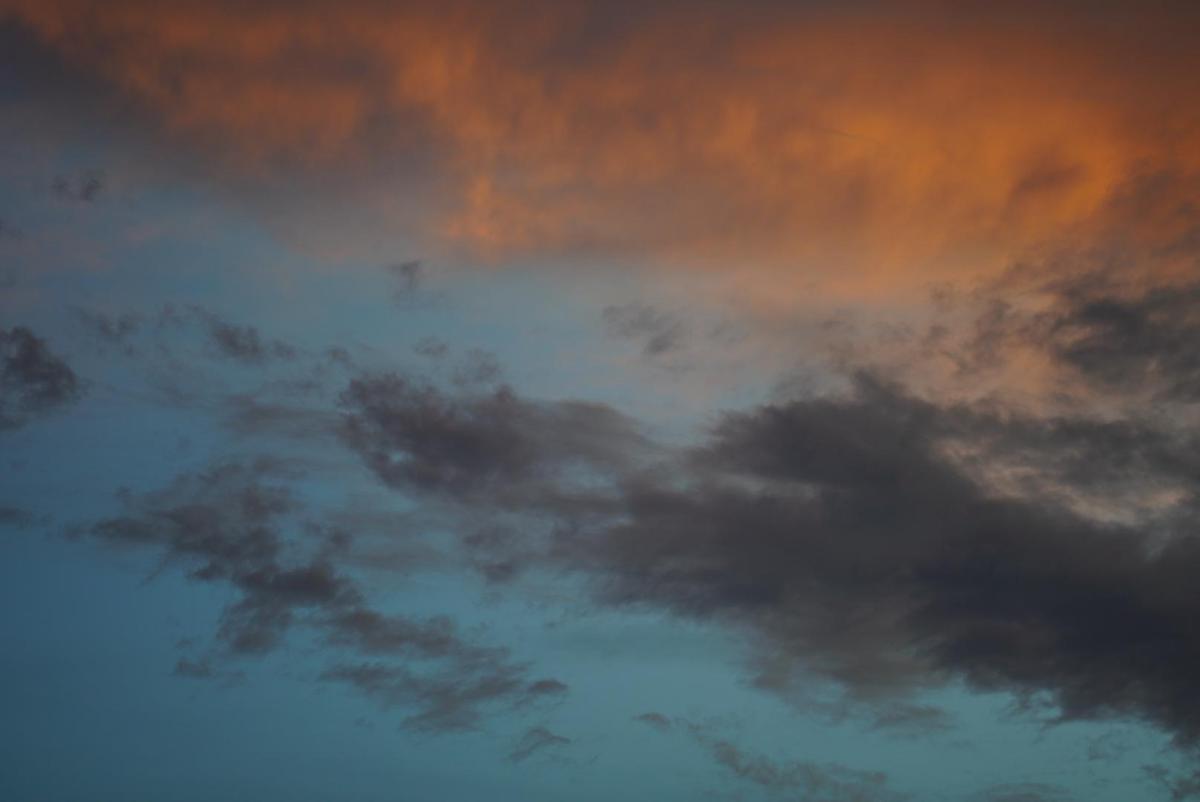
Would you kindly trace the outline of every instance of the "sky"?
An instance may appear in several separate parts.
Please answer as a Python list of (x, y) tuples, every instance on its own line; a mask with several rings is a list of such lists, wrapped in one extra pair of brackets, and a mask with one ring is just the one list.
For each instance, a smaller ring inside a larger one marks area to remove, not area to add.
[(1200, 134), (1200, 11), (1193, 2), (712, 0), (397, 0), (0, 0), (0, 799), (61, 802), (614, 800), (769, 802), (1182, 802), (1200, 796)]

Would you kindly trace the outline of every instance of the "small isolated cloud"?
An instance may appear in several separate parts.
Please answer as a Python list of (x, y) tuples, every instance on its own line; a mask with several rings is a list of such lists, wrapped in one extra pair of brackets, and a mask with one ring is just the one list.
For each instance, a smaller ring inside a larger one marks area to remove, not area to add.
[(440, 359), (446, 355), (449, 351), (449, 345), (445, 342), (435, 337), (426, 337), (419, 341), (414, 347), (414, 352), (430, 359)]
[(643, 355), (647, 357), (659, 357), (680, 348), (685, 335), (684, 324), (676, 316), (661, 311), (650, 305), (635, 303), (622, 305), (613, 305), (605, 307), (602, 314), (606, 330), (610, 335), (636, 341), (641, 344)]
[(953, 719), (946, 711), (938, 707), (904, 702), (898, 702), (890, 704), (883, 705), (874, 710), (869, 725), (871, 729), (903, 737), (914, 737), (925, 736), (948, 730), (953, 727)]
[(98, 344), (115, 348), (129, 355), (133, 355), (136, 351), (131, 341), (141, 332), (144, 322), (142, 316), (132, 313), (110, 314), (96, 310), (84, 308), (75, 308), (74, 312), (79, 323), (91, 339)]
[(262, 337), (256, 327), (234, 325), (207, 311), (199, 308), (194, 308), (193, 312), (203, 321), (207, 329), (209, 343), (218, 355), (247, 365), (260, 365), (272, 360), (290, 360), (296, 357), (296, 348), (277, 339), (269, 339)]
[(83, 397), (84, 385), (67, 363), (50, 351), (46, 343), (27, 328), (19, 326), (10, 329), (0, 329), (0, 430), (19, 428), (32, 419), (65, 407)]
[(426, 280), (426, 271), (422, 263), (416, 260), (411, 260), (387, 266), (386, 271), (394, 278), (394, 290), (393, 297), (399, 303), (405, 303), (411, 301), (421, 290)]
[(85, 171), (73, 176), (56, 176), (51, 183), (51, 190), (55, 197), (61, 200), (85, 203), (92, 203), (99, 199), (106, 186), (106, 180), (104, 174), (98, 171)]
[(907, 795), (900, 793), (889, 787), (887, 775), (883, 772), (854, 769), (837, 763), (819, 763), (801, 760), (777, 761), (763, 755), (752, 753), (729, 741), (712, 735), (706, 728), (692, 724), (688, 729), (697, 742), (706, 748), (713, 761), (737, 779), (758, 786), (770, 795), (785, 798), (796, 796), (809, 802), (901, 802), (908, 799)]
[(634, 720), (640, 722), (660, 731), (668, 731), (671, 727), (671, 721), (665, 716), (656, 712), (646, 712), (634, 717)]
[(1064, 789), (1058, 786), (1036, 783), (1014, 783), (991, 787), (971, 797), (971, 802), (1073, 802), (1074, 797)]
[(0, 528), (25, 529), (33, 525), (36, 519), (32, 513), (22, 508), (17, 507), (0, 505)]
[(513, 762), (520, 762), (528, 758), (535, 753), (564, 747), (571, 744), (571, 739), (554, 733), (542, 726), (537, 726), (528, 730), (518, 742), (508, 758)]

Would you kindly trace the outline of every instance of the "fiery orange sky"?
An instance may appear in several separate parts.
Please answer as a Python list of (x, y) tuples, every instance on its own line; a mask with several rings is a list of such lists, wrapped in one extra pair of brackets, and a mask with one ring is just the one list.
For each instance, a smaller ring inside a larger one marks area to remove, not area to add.
[[(298, 180), (317, 188), (327, 176), (352, 170), (381, 220), (431, 247), (458, 249), (495, 263), (525, 257), (606, 257), (638, 264), (751, 270), (765, 298), (814, 276), (887, 291), (939, 280), (995, 276), (1018, 260), (1085, 243), (1156, 251), (1139, 270), (1179, 270), (1170, 246), (1192, 226), (1189, 203), (1200, 180), (1200, 104), (1180, 101), (1195, 94), (1197, 17), (1171, 4), (1005, 3), (700, 4), (568, 3), (353, 3), (332, 17), (316, 3), (9, 2), (4, 2), (54, 49), (154, 120), (167, 140), (256, 185)], [(400, 198), (421, 192), (419, 211)]]

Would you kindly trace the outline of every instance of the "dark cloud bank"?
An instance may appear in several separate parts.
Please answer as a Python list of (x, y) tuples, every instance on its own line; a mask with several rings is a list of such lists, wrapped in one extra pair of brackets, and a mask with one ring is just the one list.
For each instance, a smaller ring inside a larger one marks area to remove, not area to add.
[[(1019, 413), (995, 404), (933, 402), (873, 372), (852, 373), (845, 393), (802, 397), (723, 415), (689, 448), (656, 444), (636, 422), (599, 403), (529, 400), (506, 386), (436, 385), (399, 372), (359, 372), (321, 415), (263, 404), (242, 426), (273, 432), (275, 414), (307, 423), (288, 437), (313, 435), (313, 443), (339, 443), (386, 487), (428, 506), (458, 530), (467, 561), (493, 583), (519, 583), (524, 572), (548, 572), (585, 581), (595, 604), (660, 610), (737, 629), (753, 643), (754, 682), (765, 690), (792, 697), (804, 675), (834, 680), (852, 702), (874, 712), (872, 726), (920, 732), (947, 726), (939, 711), (906, 701), (912, 692), (955, 680), (977, 689), (1005, 691), (1064, 720), (1119, 716), (1148, 721), (1189, 745), (1200, 735), (1200, 597), (1200, 544), (1192, 525), (1200, 482), (1200, 443), (1178, 416), (1130, 412), (1114, 416)], [(348, 533), (305, 519), (281, 464), (231, 464), (182, 478), (160, 491), (125, 497), (126, 512), (87, 530), (105, 542), (150, 548), (198, 581), (225, 583), (239, 594), (224, 614), (214, 650), (180, 672), (204, 676), (209, 661), (272, 650), (298, 629), (326, 646), (330, 664), (320, 678), (353, 687), (426, 729), (470, 728), (487, 709), (514, 709), (567, 691), (562, 681), (537, 677), (502, 648), (472, 643), (448, 619), (417, 619), (376, 610), (343, 562)], [(1122, 296), (1119, 307), (1063, 295), (1051, 318), (1039, 318), (1038, 343), (1059, 365), (1083, 375), (1090, 392), (1110, 394), (1154, 366), (1156, 381), (1177, 412), (1187, 413), (1200, 369), (1184, 347), (1200, 295), (1189, 290), (1170, 298)], [(703, 736), (717, 763), (758, 785), (790, 784), (800, 793), (818, 780), (809, 768), (767, 763), (713, 737)], [(1170, 500), (1115, 518), (1090, 509), (1088, 499), (1128, 484), (1150, 491), (1172, 489)], [(566, 737), (534, 728), (513, 751), (514, 761), (565, 742)], [(996, 483), (996, 465), (1024, 479)], [(846, 775), (836, 782), (872, 785), (875, 778)], [(665, 730), (671, 721), (647, 714), (642, 721)], [(1029, 798), (1029, 789), (1008, 789), (1009, 798)], [(1083, 327), (1067, 340), (1057, 335), (1067, 326)]]
[[(384, 483), (401, 491), (519, 512), (545, 524), (514, 537), (471, 541), (493, 561), (583, 574), (601, 603), (652, 607), (744, 628), (758, 643), (756, 683), (789, 694), (798, 669), (834, 679), (859, 701), (882, 704), (915, 689), (961, 678), (975, 688), (1015, 692), (1031, 704), (1049, 704), (1062, 719), (1128, 715), (1151, 721), (1188, 743), (1200, 734), (1200, 597), (1194, 592), (1200, 549), (1191, 524), (1200, 465), (1200, 444), (1190, 432), (1153, 417), (1032, 416), (985, 404), (938, 404), (875, 375), (860, 372), (845, 395), (803, 398), (725, 415), (696, 447), (675, 451), (647, 444), (633, 422), (602, 406), (526, 401), (506, 389), (491, 395), (452, 397), (388, 375), (360, 377), (343, 395), (343, 440)], [(1063, 365), (1083, 371), (1098, 392), (1134, 379), (1150, 361), (1171, 398), (1182, 398), (1200, 373), (1186, 348), (1192, 318), (1154, 310), (1162, 301), (1148, 295), (1116, 313), (1092, 298), (1063, 301), (1053, 328), (1084, 324), (1083, 336), (1045, 338), (1044, 345)], [(1084, 498), (1127, 483), (1178, 491), (1172, 502), (1118, 521), (1088, 511)], [(996, 487), (983, 469), (994, 463), (1021, 469), (1027, 483)]]

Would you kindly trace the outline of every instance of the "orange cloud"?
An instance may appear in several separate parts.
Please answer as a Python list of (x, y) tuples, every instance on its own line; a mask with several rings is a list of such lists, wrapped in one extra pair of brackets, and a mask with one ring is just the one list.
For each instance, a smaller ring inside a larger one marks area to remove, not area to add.
[[(164, 2), (157, 0), (0, 0), (5, 8), (78, 69), (90, 72), (151, 113), (169, 136), (211, 155), (228, 170), (269, 182), (274, 171), (390, 177), (370, 194), (397, 217), (391, 223), (434, 246), (460, 248), (494, 260), (570, 255), (722, 267), (775, 278), (750, 282), (765, 301), (817, 274), (884, 291), (929, 280), (989, 275), (1046, 243), (1130, 242), (1153, 252), (1161, 270), (1194, 268), (1194, 254), (1176, 251), (1193, 230), (1200, 177), (1200, 100), (1197, 14), (1184, 6), (1063, 3), (752, 4), (580, 2), (298, 3)], [(421, 204), (390, 201), (420, 185)]]

